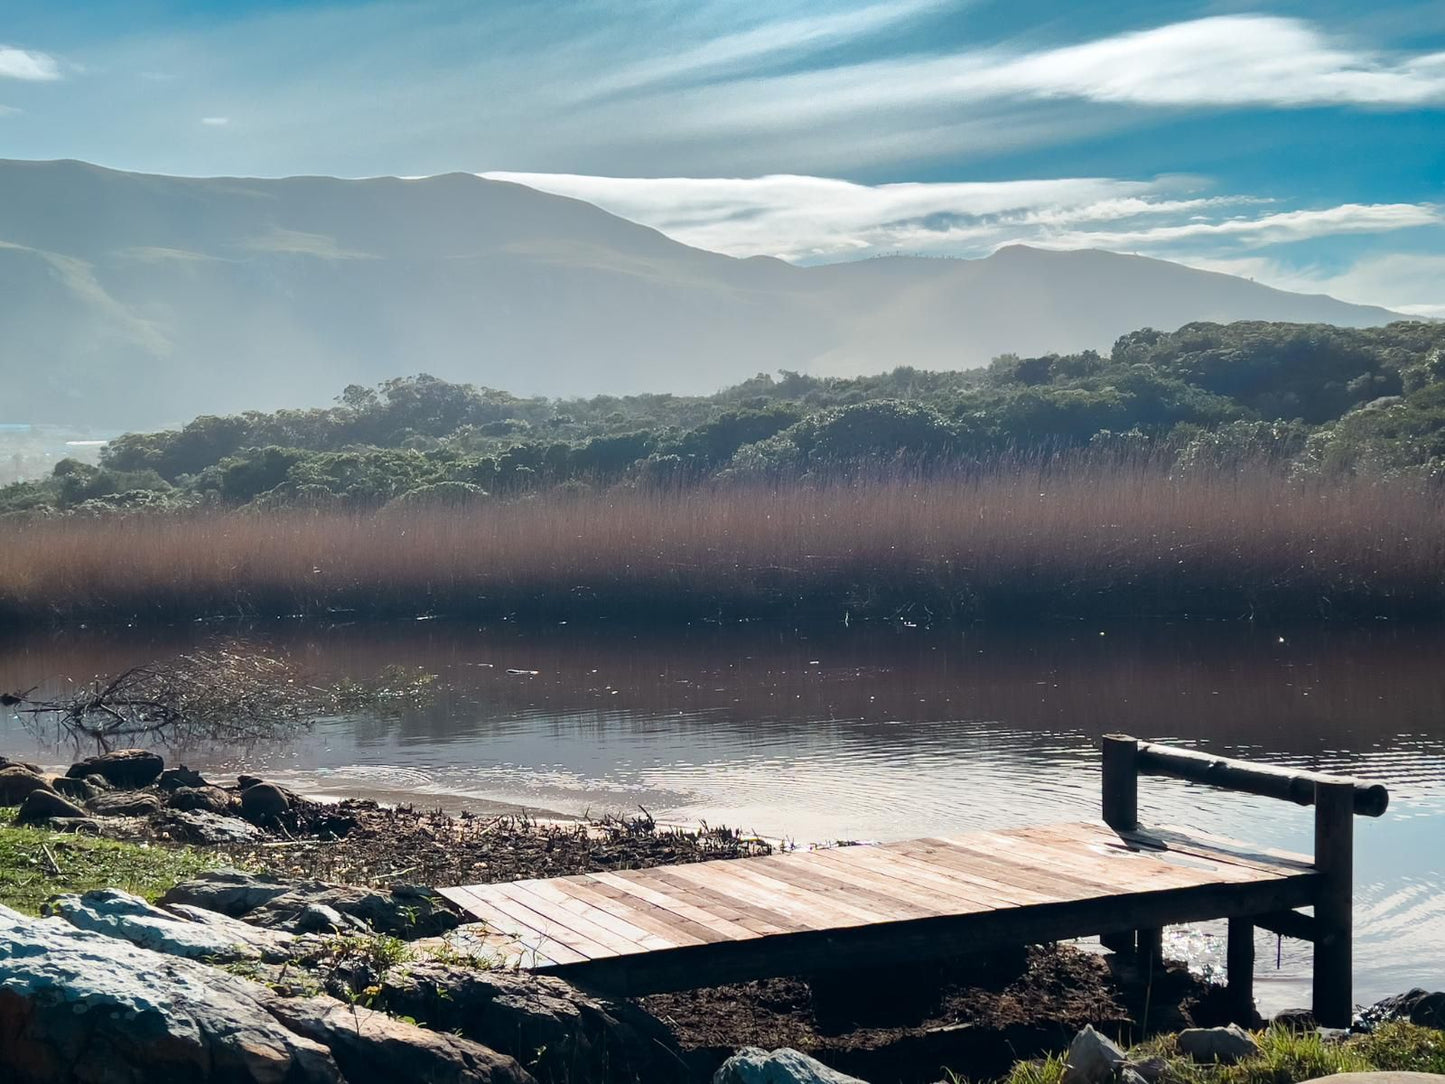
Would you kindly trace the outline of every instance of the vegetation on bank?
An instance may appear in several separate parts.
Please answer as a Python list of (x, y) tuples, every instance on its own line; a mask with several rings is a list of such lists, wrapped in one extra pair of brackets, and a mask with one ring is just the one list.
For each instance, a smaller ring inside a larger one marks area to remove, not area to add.
[(39, 914), (41, 904), (58, 893), (78, 893), (105, 888), (118, 888), (152, 900), (178, 882), (223, 864), (216, 856), (193, 848), (103, 839), (81, 833), (67, 833), (14, 825), (15, 808), (0, 808), (0, 904), (29, 914)]
[[(1159, 1084), (1288, 1084), (1341, 1073), (1385, 1071), (1445, 1074), (1445, 1032), (1400, 1021), (1381, 1025), (1370, 1034), (1353, 1035), (1340, 1041), (1325, 1041), (1316, 1033), (1273, 1028), (1255, 1034), (1262, 1053), (1233, 1065), (1198, 1065), (1180, 1054), (1173, 1035), (1160, 1036), (1130, 1050), (1129, 1057), (1136, 1062), (1158, 1057), (1165, 1063)], [(1018, 1064), (999, 1084), (1061, 1084), (1065, 1065), (1062, 1055)], [(967, 1078), (953, 1073), (951, 1079), (959, 1083)]]
[(1231, 617), (1440, 617), (1445, 601), (1445, 324), (1399, 324), (1373, 329), (1243, 323), (1191, 325), (1169, 334), (1145, 330), (1121, 338), (1110, 353), (998, 359), (984, 371), (931, 373), (905, 369), (858, 380), (761, 376), (710, 397), (639, 396), (567, 401), (529, 399), (420, 376), (347, 391), (331, 409), (199, 418), (177, 431), (119, 437), (94, 467), (67, 459), (47, 478), (0, 488), (8, 544), (0, 551), (0, 622), (97, 616), (123, 620), (330, 613), (726, 620), (779, 615), (910, 620), (1183, 614)]
[(570, 400), (529, 399), (423, 376), (388, 381), (375, 389), (349, 386), (332, 408), (198, 418), (177, 431), (122, 436), (104, 449), (99, 467), (63, 460), (50, 477), (0, 488), (0, 514), (105, 513), (130, 510), (241, 506), (370, 509), (389, 503), (454, 504), (619, 486), (668, 487), (842, 476), (900, 468), (925, 472), (1093, 449), (1128, 453), (1180, 472), (1259, 470), (1298, 476), (1438, 476), (1445, 463), (1445, 324), (1405, 323), (1370, 329), (1260, 323), (1192, 324), (1170, 334), (1146, 329), (1122, 337), (1107, 356), (1092, 352), (1025, 359), (1006, 354), (981, 371), (927, 372), (907, 368), (855, 379), (762, 375), (708, 397), (645, 395)]
[(16, 622), (80, 616), (121, 620), (186, 619), (212, 615), (452, 614), (491, 618), (555, 619), (724, 620), (782, 616), (838, 621), (888, 617), (918, 623), (954, 620), (1189, 614), (1232, 618), (1430, 618), (1445, 614), (1445, 505), (1426, 482), (1299, 483), (1264, 474), (1171, 476), (1152, 467), (1023, 464), (989, 473), (853, 485), (708, 488), (669, 493), (630, 490), (514, 503), (501, 514), (478, 508), (431, 508), (367, 512), (227, 512), (78, 521), (61, 517), (13, 525), (0, 554), (0, 618)]

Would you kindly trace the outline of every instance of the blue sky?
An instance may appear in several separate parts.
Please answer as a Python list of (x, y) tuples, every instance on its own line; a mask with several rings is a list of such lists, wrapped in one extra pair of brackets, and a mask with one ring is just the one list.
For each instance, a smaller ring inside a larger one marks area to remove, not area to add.
[(1268, 283), (1445, 317), (1445, 4), (1441, 0), (1051, 3), (1034, 0), (766, 0), (639, 0), (358, 3), (191, 0), (8, 0), (0, 9), (0, 158), (80, 158), (116, 168), (193, 175), (424, 175), (455, 170), (492, 174), (590, 200), (703, 248), (814, 263), (896, 251), (973, 257), (1010, 242), (1134, 251), (1254, 277)]

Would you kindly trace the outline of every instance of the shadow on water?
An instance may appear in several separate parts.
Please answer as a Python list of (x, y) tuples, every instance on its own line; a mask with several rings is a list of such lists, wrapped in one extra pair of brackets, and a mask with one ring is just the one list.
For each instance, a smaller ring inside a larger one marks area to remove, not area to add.
[[(1098, 803), (1097, 738), (1114, 730), (1277, 762), (1361, 774), (1391, 786), (1392, 810), (1379, 822), (1357, 822), (1357, 986), (1365, 999), (1445, 979), (1445, 631), (1394, 627), (1280, 629), (1192, 624), (934, 632), (906, 627), (798, 632), (745, 626), (662, 635), (563, 628), (525, 630), (427, 622), (335, 627), (279, 623), (244, 630), (249, 637), (283, 647), (320, 675), (368, 677), (395, 663), (441, 674), (443, 690), (428, 707), (389, 716), (327, 720), (281, 746), (187, 751), (187, 760), (216, 771), (260, 771), (314, 793), (360, 793), (456, 808), (516, 805), (570, 814), (645, 807), (661, 818), (726, 823), (796, 840), (887, 839), (1095, 815)], [(77, 681), (195, 645), (205, 633), (189, 630), (124, 634), (80, 631), (0, 642), (0, 691), (66, 678)], [(1140, 801), (1146, 820), (1184, 824), (1307, 852), (1312, 843), (1308, 809), (1150, 779)], [(1285, 942), (1278, 973), (1274, 939), (1258, 945), (1264, 1007), (1307, 999), (1308, 949)], [(59, 762), (68, 754), (16, 725), (0, 719), (0, 751)], [(1216, 930), (1177, 931), (1175, 947), (1206, 966), (1220, 959)]]

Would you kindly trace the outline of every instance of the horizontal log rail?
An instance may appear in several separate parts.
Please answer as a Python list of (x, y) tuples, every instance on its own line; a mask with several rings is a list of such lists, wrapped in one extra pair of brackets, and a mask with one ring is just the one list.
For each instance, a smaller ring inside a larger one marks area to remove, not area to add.
[(1142, 741), (1136, 744), (1136, 770), (1141, 774), (1171, 777), (1237, 791), (1290, 801), (1303, 806), (1315, 805), (1317, 783), (1353, 783), (1354, 814), (1373, 817), (1381, 816), (1388, 808), (1388, 791), (1383, 785), (1367, 783), (1347, 777), (1260, 764)]

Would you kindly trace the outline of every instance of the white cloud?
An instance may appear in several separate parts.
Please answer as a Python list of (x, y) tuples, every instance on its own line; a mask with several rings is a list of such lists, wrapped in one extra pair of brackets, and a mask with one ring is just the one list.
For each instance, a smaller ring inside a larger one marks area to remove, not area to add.
[(1264, 257), (1183, 261), (1202, 268), (1250, 278), (1287, 290), (1309, 293), (1323, 293), (1357, 303), (1381, 305), (1407, 314), (1445, 319), (1445, 255), (1425, 253), (1385, 253), (1366, 256), (1344, 269), (1330, 269), (1317, 266), (1294, 267), (1275, 259)]
[(60, 66), (56, 59), (44, 53), (4, 45), (0, 45), (0, 78), (8, 78), (33, 81), (53, 81), (61, 78)]
[(207, 116), (201, 118), (200, 124), (212, 127), (221, 127), (229, 125), (231, 121), (229, 117), (221, 116)]
[(0, 103), (0, 117), (17, 115), (22, 112), (19, 108), (6, 105)]
[(1207, 245), (1233, 252), (1336, 235), (1387, 232), (1445, 223), (1441, 208), (1427, 204), (1345, 204), (1330, 208), (1282, 210), (1252, 196), (1202, 196), (1203, 181), (1186, 177), (1164, 177), (1148, 181), (1090, 178), (967, 183), (913, 183), (870, 186), (826, 178), (784, 175), (755, 178), (619, 178), (495, 172), (483, 175), (585, 200), (632, 220), (649, 225), (684, 243), (737, 256), (769, 255), (800, 262), (824, 261), (892, 251), (945, 255), (981, 255), (1005, 243), (1021, 242), (1059, 247), (1170, 251)]

